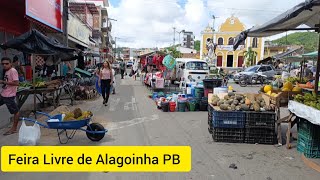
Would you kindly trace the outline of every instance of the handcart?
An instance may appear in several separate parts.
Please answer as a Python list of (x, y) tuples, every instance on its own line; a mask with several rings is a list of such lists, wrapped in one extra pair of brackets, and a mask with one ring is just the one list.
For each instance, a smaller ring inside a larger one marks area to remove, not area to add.
[[(88, 138), (92, 141), (99, 141), (104, 138), (104, 137), (108, 130), (104, 128), (101, 124), (97, 123), (92, 123), (91, 118), (92, 117), (81, 120), (63, 121), (62, 120), (62, 114), (59, 114), (52, 116), (42, 112), (35, 112), (38, 114), (43, 115), (48, 117), (49, 118), (45, 121), (47, 125), (41, 123), (34, 119), (28, 118), (19, 118), (22, 120), (28, 121), (39, 124), (41, 126), (45, 128), (52, 129), (56, 129), (61, 144), (67, 144), (69, 140), (73, 138), (77, 130), (85, 131)], [(62, 141), (61, 135), (65, 133), (67, 139), (66, 141)], [(71, 130), (71, 133), (68, 133), (68, 130)], [(88, 128), (82, 128), (86, 126)]]

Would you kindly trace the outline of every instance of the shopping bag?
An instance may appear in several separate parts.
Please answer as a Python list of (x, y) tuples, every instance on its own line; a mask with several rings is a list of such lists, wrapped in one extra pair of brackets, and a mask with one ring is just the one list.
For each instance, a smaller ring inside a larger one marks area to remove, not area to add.
[(113, 91), (114, 87), (115, 86), (111, 85), (109, 94), (111, 94)]
[(40, 139), (41, 134), (40, 130), (40, 126), (36, 123), (35, 122), (33, 126), (28, 126), (26, 125), (24, 120), (23, 119), (21, 126), (19, 130), (19, 134), (18, 143), (20, 145), (30, 145), (32, 146), (37, 145)]

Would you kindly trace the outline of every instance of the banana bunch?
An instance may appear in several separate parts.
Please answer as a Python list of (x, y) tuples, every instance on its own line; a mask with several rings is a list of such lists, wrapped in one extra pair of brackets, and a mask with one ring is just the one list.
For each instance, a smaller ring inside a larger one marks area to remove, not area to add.
[(303, 96), (299, 94), (294, 97), (294, 100), (298, 102), (306, 105), (317, 109), (320, 110), (320, 97), (318, 97), (313, 91), (312, 95), (311, 93), (307, 93)]
[(44, 82), (36, 82), (34, 86), (37, 87), (46, 87), (46, 83)]

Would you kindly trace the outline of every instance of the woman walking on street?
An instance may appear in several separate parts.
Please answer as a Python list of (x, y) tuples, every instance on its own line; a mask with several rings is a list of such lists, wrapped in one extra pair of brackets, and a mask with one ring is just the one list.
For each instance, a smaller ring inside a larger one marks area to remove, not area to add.
[(106, 107), (108, 102), (110, 93), (110, 89), (113, 83), (113, 75), (110, 63), (107, 61), (105, 61), (102, 68), (99, 73), (100, 83), (101, 90), (103, 98), (103, 103)]

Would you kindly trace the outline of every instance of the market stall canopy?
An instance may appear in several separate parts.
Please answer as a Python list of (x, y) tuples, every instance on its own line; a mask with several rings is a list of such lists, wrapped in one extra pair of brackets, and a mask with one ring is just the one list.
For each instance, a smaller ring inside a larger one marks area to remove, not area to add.
[(293, 56), (290, 54), (292, 54), (297, 51), (300, 50), (304, 49), (302, 48), (304, 47), (301, 47), (297, 48), (289, 49), (288, 51), (278, 54), (274, 56), (272, 56), (276, 59), (280, 59), (290, 55)]
[(301, 62), (305, 60), (304, 59), (302, 56), (287, 56), (289, 57), (285, 57), (284, 59), (286, 62), (287, 63)]
[(273, 61), (273, 57), (268, 57), (264, 59), (259, 61), (257, 64), (257, 65), (264, 64), (268, 64), (268, 63)]
[(266, 37), (274, 35), (285, 32), (289, 30), (292, 30), (297, 27), (304, 24), (312, 28), (316, 29), (316, 25), (319, 24), (320, 14), (320, 0), (306, 0), (306, 2), (303, 2), (283, 13), (266, 23), (260, 26), (254, 27), (250, 29), (246, 30), (242, 32), (236, 37), (233, 45), (233, 49), (236, 50), (241, 43), (245, 41), (247, 37)]
[(301, 55), (304, 57), (318, 57), (318, 51), (313, 51), (315, 52), (308, 53)]
[(15, 38), (6, 42), (6, 43), (0, 45), (1, 48), (5, 50), (11, 48), (11, 49), (15, 49), (22, 52), (30, 54), (49, 55), (53, 55), (57, 56), (61, 58), (61, 60), (75, 60), (75, 54), (76, 50), (71, 48), (69, 48), (63, 45), (57, 40), (53, 38), (50, 38), (44, 35), (40, 32), (34, 29), (30, 30), (30, 31), (23, 34), (22, 35)]

